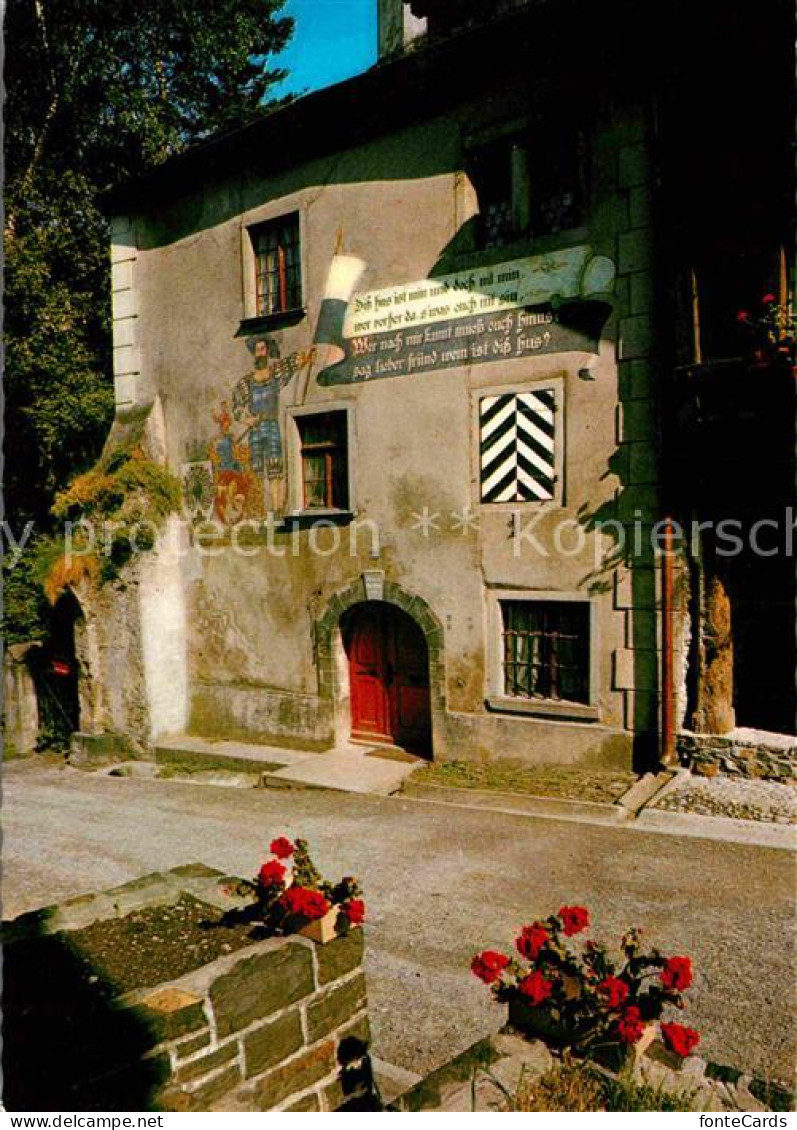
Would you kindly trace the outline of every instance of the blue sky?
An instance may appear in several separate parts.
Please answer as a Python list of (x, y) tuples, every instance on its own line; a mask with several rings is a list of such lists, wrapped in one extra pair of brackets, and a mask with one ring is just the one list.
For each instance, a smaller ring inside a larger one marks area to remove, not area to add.
[(276, 93), (302, 93), (335, 83), (367, 69), (376, 61), (376, 0), (287, 0), (282, 13), (295, 19), (294, 37), (286, 50), (275, 58), (276, 65), (287, 68), (291, 75)]

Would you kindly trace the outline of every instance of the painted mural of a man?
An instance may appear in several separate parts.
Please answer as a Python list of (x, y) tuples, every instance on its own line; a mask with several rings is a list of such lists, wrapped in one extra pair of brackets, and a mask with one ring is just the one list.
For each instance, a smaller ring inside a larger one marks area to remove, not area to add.
[(236, 385), (232, 400), (232, 412), (236, 419), (245, 425), (245, 436), (248, 442), (249, 466), (253, 472), (264, 475), (266, 511), (282, 514), (285, 506), (285, 471), (283, 442), (280, 420), (280, 393), (300, 370), (311, 364), (315, 355), (314, 349), (296, 352), (280, 360), (276, 344), (271, 338), (253, 340), (249, 346), (254, 356), (254, 371)]

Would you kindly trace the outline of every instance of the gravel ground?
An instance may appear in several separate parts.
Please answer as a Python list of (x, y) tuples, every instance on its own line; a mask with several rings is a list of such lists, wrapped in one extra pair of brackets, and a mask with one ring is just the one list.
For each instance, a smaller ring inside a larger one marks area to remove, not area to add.
[(589, 770), (577, 767), (547, 766), (532, 766), (513, 759), (502, 759), (483, 763), (455, 761), (432, 764), (416, 771), (411, 779), (413, 783), (505, 792), (513, 792), (536, 796), (547, 796), (609, 804), (615, 803), (638, 779), (632, 772)]
[(687, 778), (674, 790), (666, 795), (655, 807), (676, 811), (788, 824), (797, 823), (797, 787), (772, 781), (754, 780), (718, 776), (713, 778), (693, 777)]

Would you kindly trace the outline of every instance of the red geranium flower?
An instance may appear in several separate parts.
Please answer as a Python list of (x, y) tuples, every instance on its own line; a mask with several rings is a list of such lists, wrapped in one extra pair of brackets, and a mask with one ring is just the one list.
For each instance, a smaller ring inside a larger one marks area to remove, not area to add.
[(286, 859), (293, 855), (294, 850), (294, 846), (290, 840), (285, 836), (281, 836), (272, 841), (270, 845), (270, 851), (280, 859)]
[(341, 909), (346, 917), (352, 925), (359, 925), (364, 921), (366, 910), (364, 901), (360, 899), (351, 899), (344, 903)]
[(539, 971), (535, 970), (520, 981), (518, 985), (519, 992), (525, 996), (533, 1006), (539, 1005), (550, 996), (553, 988), (553, 983), (545, 978)]
[(502, 971), (508, 966), (510, 958), (501, 953), (488, 950), (474, 956), (471, 965), (471, 969), (475, 976), (487, 984), (491, 984), (498, 980)]
[(279, 885), (283, 880), (285, 875), (286, 869), (277, 859), (266, 862), (260, 869), (259, 874), (259, 880), (262, 885), (267, 887)]
[(688, 1057), (700, 1041), (700, 1034), (695, 1030), (677, 1023), (662, 1023), (660, 1026), (663, 1039), (667, 1047), (683, 1058)]
[(285, 890), (279, 900), (281, 906), (290, 914), (300, 916), (311, 920), (320, 919), (329, 911), (330, 905), (328, 901), (320, 892), (298, 886), (292, 886)]
[(618, 1023), (617, 1029), (620, 1040), (625, 1043), (633, 1045), (637, 1043), (641, 1038), (644, 1032), (644, 1025), (639, 1008), (635, 1006), (629, 1006), (625, 1011)]
[(622, 1008), (629, 994), (630, 989), (628, 984), (621, 979), (613, 976), (608, 976), (601, 981), (597, 987), (599, 993), (605, 997), (606, 1003), (609, 1009), (616, 1010)]
[(749, 319), (749, 312), (745, 310), (739, 310), (736, 317), (738, 323), (746, 323)]
[(667, 960), (661, 974), (661, 980), (666, 989), (673, 991), (681, 991), (689, 988), (692, 983), (693, 978), (692, 963), (690, 958), (685, 956), (674, 956)]
[(772, 304), (776, 302), (776, 296), (772, 293), (766, 293), (762, 298), (762, 303), (768, 304)]
[(578, 906), (564, 906), (559, 909), (558, 914), (563, 923), (563, 929), (565, 936), (569, 937), (582, 931), (588, 927), (590, 923), (589, 911), (586, 908)]
[(520, 936), (516, 939), (515, 944), (518, 951), (524, 958), (535, 960), (540, 952), (551, 938), (543, 923), (535, 922), (531, 925), (522, 927)]

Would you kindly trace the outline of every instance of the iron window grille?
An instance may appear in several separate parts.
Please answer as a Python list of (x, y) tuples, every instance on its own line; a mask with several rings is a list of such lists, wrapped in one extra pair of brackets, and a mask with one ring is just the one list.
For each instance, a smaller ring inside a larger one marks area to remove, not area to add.
[(251, 232), (255, 261), (256, 316), (261, 317), (284, 313), (301, 308), (302, 298), (299, 216), (296, 214), (257, 226)]
[(305, 509), (347, 509), (349, 504), (348, 477), (347, 470), (348, 456), (346, 412), (340, 411), (303, 416), (296, 419), (300, 434), (303, 493), (303, 505)]
[(502, 625), (504, 692), (507, 696), (589, 704), (590, 607), (586, 602), (526, 601), (501, 601)]

